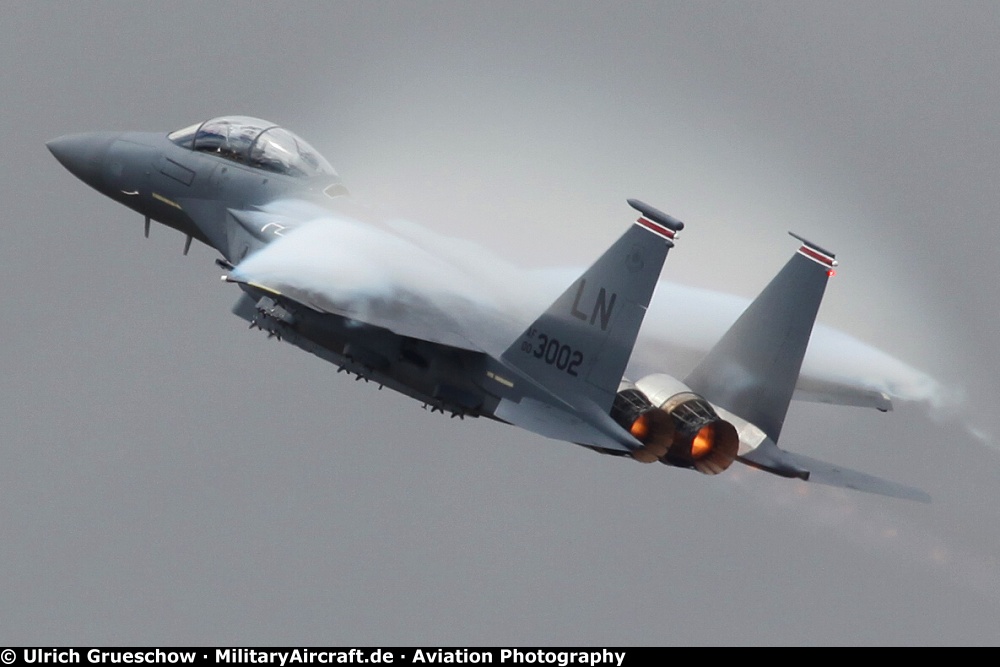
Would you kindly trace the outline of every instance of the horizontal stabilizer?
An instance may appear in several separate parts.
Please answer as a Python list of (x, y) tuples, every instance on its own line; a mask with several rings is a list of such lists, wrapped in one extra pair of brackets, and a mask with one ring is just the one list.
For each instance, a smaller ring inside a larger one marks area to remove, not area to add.
[(930, 495), (921, 490), (807, 456), (785, 451), (768, 441), (746, 455), (739, 457), (741, 462), (781, 476), (804, 479), (814, 483), (841, 488), (846, 488), (884, 496), (927, 503), (931, 502)]

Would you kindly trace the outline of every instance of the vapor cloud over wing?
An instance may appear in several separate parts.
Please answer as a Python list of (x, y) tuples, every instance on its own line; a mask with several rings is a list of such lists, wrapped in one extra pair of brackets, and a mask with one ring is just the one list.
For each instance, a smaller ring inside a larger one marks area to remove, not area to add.
[[(310, 221), (247, 258), (236, 269), (237, 276), (265, 284), (316, 309), (344, 315), (407, 335), (498, 354), (582, 272), (579, 268), (522, 269), (500, 259), (474, 243), (438, 234), (413, 222), (398, 220), (377, 224), (310, 212)], [(746, 298), (661, 281), (646, 317), (628, 372), (637, 376), (651, 372), (684, 372), (710, 348), (748, 305)], [(887, 353), (829, 326), (817, 324), (803, 366), (799, 398), (809, 398), (809, 386), (834, 386), (882, 393), (896, 400), (924, 402), (940, 416), (957, 410), (963, 394)]]

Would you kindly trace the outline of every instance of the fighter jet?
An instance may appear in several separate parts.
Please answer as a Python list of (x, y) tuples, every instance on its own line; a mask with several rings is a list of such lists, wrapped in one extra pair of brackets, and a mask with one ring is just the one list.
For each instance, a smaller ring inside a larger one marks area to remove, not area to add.
[[(922, 491), (792, 453), (777, 446), (823, 294), (837, 262), (833, 253), (797, 235), (791, 259), (695, 368), (682, 379), (658, 372), (632, 381), (624, 375), (668, 252), (675, 247), (684, 223), (637, 199), (626, 200), (637, 216), (620, 237), (531, 323), (504, 339), (483, 342), (444, 312), (420, 312), (420, 299), (397, 303), (383, 299), (378, 307), (326, 300), (252, 271), (254, 255), (312, 230), (324, 214), (352, 225), (366, 224), (336, 171), (311, 145), (287, 129), (257, 118), (226, 115), (168, 133), (106, 132), (66, 135), (46, 144), (62, 165), (89, 186), (142, 215), (147, 237), (153, 220), (185, 234), (184, 254), (195, 239), (219, 251), (225, 279), (242, 291), (232, 311), (255, 327), (333, 363), (338, 369), (412, 397), (430, 409), (457, 417), (484, 417), (515, 425), (549, 438), (574, 443), (603, 454), (691, 469), (707, 475), (721, 474), (736, 461), (776, 475), (920, 501), (930, 501)], [(861, 388), (837, 387), (822, 401), (890, 409), (889, 396)]]

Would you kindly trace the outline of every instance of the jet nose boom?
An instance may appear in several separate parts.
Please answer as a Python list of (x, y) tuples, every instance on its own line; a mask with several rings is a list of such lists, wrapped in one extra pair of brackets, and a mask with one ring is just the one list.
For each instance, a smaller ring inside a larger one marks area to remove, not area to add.
[(110, 146), (122, 134), (117, 132), (95, 132), (60, 136), (47, 142), (46, 146), (61, 164), (74, 175), (90, 186), (100, 190), (104, 180), (104, 160)]

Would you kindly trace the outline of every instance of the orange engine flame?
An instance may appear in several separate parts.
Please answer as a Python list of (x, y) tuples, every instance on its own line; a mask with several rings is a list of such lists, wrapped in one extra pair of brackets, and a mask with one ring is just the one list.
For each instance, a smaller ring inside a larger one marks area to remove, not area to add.
[(631, 435), (641, 442), (645, 442), (645, 440), (648, 436), (650, 431), (649, 421), (646, 414), (642, 414), (633, 422), (629, 430)]
[(711, 423), (701, 428), (692, 440), (691, 449), (691, 456), (695, 459), (699, 459), (709, 454), (712, 450), (715, 438), (715, 424)]

